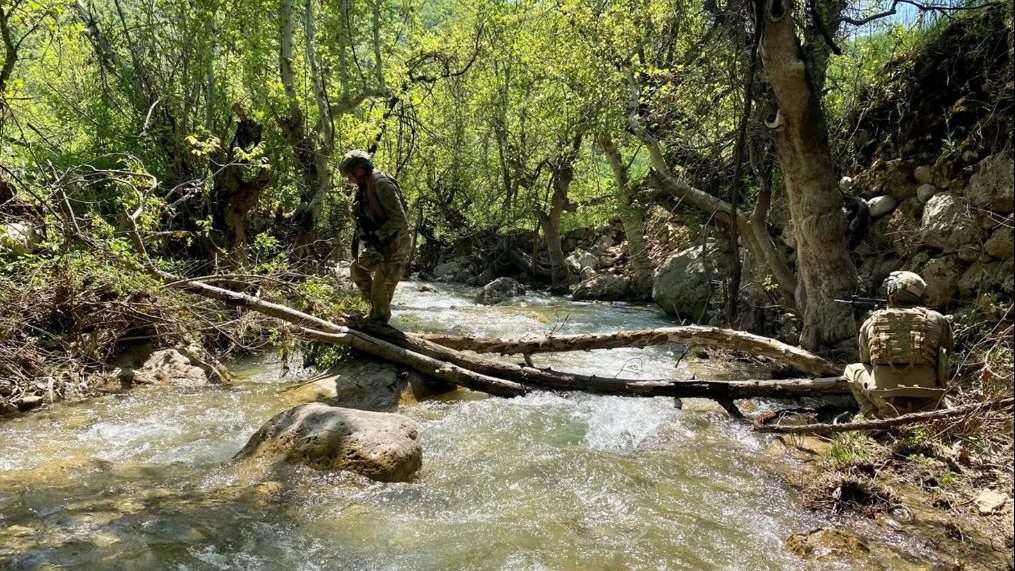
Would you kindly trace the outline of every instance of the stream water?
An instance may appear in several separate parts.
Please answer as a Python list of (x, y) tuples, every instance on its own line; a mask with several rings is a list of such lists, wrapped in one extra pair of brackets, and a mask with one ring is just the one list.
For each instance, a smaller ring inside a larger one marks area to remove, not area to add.
[[(380, 484), (353, 475), (294, 468), (283, 474), (250, 474), (229, 460), (269, 417), (298, 403), (283, 388), (297, 379), (281, 377), (279, 363), (270, 359), (249, 366), (244, 379), (232, 386), (189, 389), (152, 388), (59, 405), (0, 424), (0, 569), (314, 570), (319, 569), (420, 570), (804, 569), (808, 565), (783, 550), (785, 536), (823, 524), (820, 519), (798, 507), (790, 491), (764, 469), (766, 440), (719, 412), (675, 408), (672, 400), (538, 394), (516, 399), (489, 398), (465, 391), (405, 407), (400, 411), (419, 422), (424, 453), (424, 469), (412, 483)], [(470, 302), (471, 290), (440, 286), (440, 292), (423, 292), (415, 282), (406, 282), (396, 295), (395, 324), (405, 329), (510, 336), (654, 327), (670, 323), (657, 309), (619, 304), (582, 304), (532, 294), (500, 306), (478, 307)], [(688, 376), (671, 348), (600, 351), (536, 357), (536, 364), (633, 378)]]

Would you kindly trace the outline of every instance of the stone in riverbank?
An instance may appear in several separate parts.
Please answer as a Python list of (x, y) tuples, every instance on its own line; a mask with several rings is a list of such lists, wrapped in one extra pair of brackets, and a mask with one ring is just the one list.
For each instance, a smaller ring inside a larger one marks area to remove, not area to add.
[(420, 469), (422, 453), (417, 425), (413, 420), (402, 415), (361, 411), (330, 406), (320, 403), (310, 403), (287, 410), (275, 416), (253, 435), (241, 451), (236, 455), (236, 459), (254, 458), (267, 461), (304, 464), (320, 470), (348, 470), (379, 481), (392, 482), (409, 480)]
[(525, 295), (525, 288), (516, 280), (512, 278), (503, 277), (492, 281), (479, 290), (475, 298), (475, 302), (482, 305), (494, 305), (516, 296)]
[(712, 294), (711, 280), (719, 278), (715, 267), (722, 262), (717, 260), (719, 254), (715, 247), (705, 248), (699, 245), (679, 252), (668, 259), (655, 273), (652, 292), (653, 298), (664, 311), (695, 321), (700, 318)]
[(127, 384), (171, 384), (177, 386), (200, 386), (208, 383), (208, 376), (203, 368), (182, 352), (174, 349), (153, 351), (140, 367), (133, 369), (127, 367), (121, 368), (118, 375), (120, 380)]
[(623, 276), (608, 274), (594, 276), (579, 283), (571, 296), (574, 301), (596, 300), (601, 301), (618, 301), (627, 299), (630, 287), (630, 279)]

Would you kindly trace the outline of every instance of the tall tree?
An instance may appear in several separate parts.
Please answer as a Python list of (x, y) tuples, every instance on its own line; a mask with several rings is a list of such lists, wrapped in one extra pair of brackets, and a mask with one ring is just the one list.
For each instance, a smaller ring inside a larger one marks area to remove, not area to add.
[(846, 223), (834, 165), (829, 147), (826, 120), (822, 106), (820, 86), (825, 73), (820, 58), (808, 57), (797, 36), (792, 0), (761, 0), (760, 8), (765, 16), (762, 54), (766, 76), (773, 90), (778, 106), (778, 118), (771, 124), (777, 143), (779, 163), (784, 180), (797, 244), (799, 286), (796, 295), (797, 306), (803, 311), (802, 347), (811, 348), (829, 347), (853, 337), (856, 327), (849, 307), (832, 301), (853, 293), (857, 285), (857, 273), (848, 252), (846, 241)]

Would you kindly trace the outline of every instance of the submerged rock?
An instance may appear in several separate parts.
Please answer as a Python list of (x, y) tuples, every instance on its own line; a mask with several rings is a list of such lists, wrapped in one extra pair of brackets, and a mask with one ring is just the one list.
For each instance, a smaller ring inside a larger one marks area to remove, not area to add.
[(825, 563), (864, 558), (871, 551), (866, 543), (856, 535), (845, 530), (827, 527), (822, 527), (803, 533), (793, 534), (787, 538), (785, 546), (788, 551), (804, 559), (811, 559)]
[(503, 277), (492, 281), (479, 290), (474, 302), (483, 305), (494, 305), (516, 296), (525, 295), (525, 288), (516, 280), (512, 278)]
[(409, 480), (421, 467), (422, 452), (416, 422), (402, 415), (363, 411), (329, 406), (321, 403), (310, 403), (287, 410), (275, 416), (253, 435), (241, 451), (236, 455), (236, 459), (254, 458), (268, 461), (304, 464), (320, 470), (348, 470), (379, 481), (392, 482)]

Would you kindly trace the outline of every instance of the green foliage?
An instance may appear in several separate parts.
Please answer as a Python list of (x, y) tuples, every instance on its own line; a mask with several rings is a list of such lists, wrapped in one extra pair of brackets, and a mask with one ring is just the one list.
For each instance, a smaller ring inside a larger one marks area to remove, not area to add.
[(864, 432), (843, 432), (833, 435), (830, 453), (831, 458), (840, 465), (859, 465), (868, 463), (878, 456), (873, 444)]

